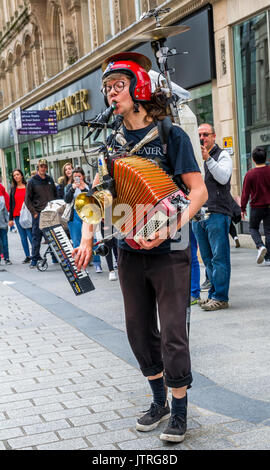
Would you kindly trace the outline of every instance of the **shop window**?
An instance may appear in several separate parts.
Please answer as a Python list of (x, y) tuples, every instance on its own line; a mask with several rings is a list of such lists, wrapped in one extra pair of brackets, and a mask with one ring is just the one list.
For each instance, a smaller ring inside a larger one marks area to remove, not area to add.
[(35, 159), (35, 143), (34, 141), (30, 141), (29, 144), (29, 149), (30, 159)]
[(29, 147), (28, 143), (25, 143), (20, 146), (21, 165), (21, 169), (23, 172), (26, 178), (28, 178), (30, 175), (30, 162), (29, 151)]
[(212, 88), (211, 83), (209, 84), (203, 85), (199, 87), (189, 90), (191, 96), (191, 100), (188, 104), (193, 113), (196, 115), (198, 124), (199, 125), (203, 123), (208, 123), (213, 124), (213, 117), (212, 94)]
[(11, 182), (11, 176), (13, 169), (15, 169), (17, 167), (16, 162), (16, 158), (14, 149), (7, 149), (3, 152), (5, 153), (6, 167), (7, 180), (10, 182)]
[(252, 150), (257, 146), (261, 146), (265, 147), (268, 153), (268, 162), (270, 162), (270, 103), (269, 62), (269, 29), (267, 25), (269, 12), (265, 12), (235, 26), (233, 30), (234, 47), (237, 108), (239, 149), (241, 180), (243, 181), (245, 174), (252, 166)]
[(35, 145), (35, 158), (41, 159), (44, 155), (43, 154), (42, 139), (37, 139), (34, 141)]
[(53, 150), (54, 154), (59, 154), (72, 151), (72, 142), (71, 129), (67, 129), (67, 130), (59, 132), (58, 134), (54, 135), (53, 136)]

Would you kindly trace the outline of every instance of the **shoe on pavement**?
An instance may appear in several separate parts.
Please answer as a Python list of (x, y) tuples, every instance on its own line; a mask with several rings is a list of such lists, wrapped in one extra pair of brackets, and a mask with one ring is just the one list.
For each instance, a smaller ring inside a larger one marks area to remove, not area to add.
[(200, 307), (203, 308), (204, 308), (204, 306), (212, 299), (208, 298), (206, 299), (201, 299), (197, 302)]
[(240, 238), (236, 237), (234, 239), (235, 244), (235, 248), (240, 248), (240, 244), (239, 239)]
[(258, 250), (257, 261), (256, 259), (257, 263), (257, 264), (261, 264), (264, 260), (265, 255), (267, 251), (266, 247), (265, 246), (261, 246)]
[(34, 261), (32, 260), (29, 266), (30, 269), (33, 269), (37, 267), (37, 261)]
[(191, 305), (193, 305), (197, 304), (200, 299), (201, 301), (200, 297), (197, 297), (191, 296)]
[(186, 420), (182, 417), (177, 415), (174, 415), (170, 417), (170, 419), (168, 425), (160, 436), (160, 439), (164, 441), (175, 442), (181, 442), (184, 440), (187, 428), (187, 424)]
[(95, 271), (96, 269), (96, 273), (102, 273), (102, 268), (99, 264), (97, 267), (96, 265)]
[(5, 264), (8, 265), (12, 265), (12, 263), (9, 259), (5, 259)]
[(208, 311), (213, 311), (217, 310), (224, 309), (228, 308), (229, 306), (228, 302), (224, 301), (214, 300), (216, 299), (212, 299), (208, 302), (203, 306), (202, 305), (203, 310)]
[(270, 266), (270, 259), (268, 260), (265, 259), (263, 263), (265, 266)]
[(109, 272), (109, 279), (110, 281), (114, 281), (117, 280), (117, 277), (115, 272), (114, 271), (110, 271), (112, 272)]
[(201, 286), (201, 291), (208, 291), (211, 287), (211, 282), (207, 279), (206, 279)]
[(137, 420), (136, 427), (137, 430), (145, 432), (150, 431), (154, 429), (163, 421), (170, 418), (170, 408), (168, 403), (167, 401), (167, 405), (164, 407), (159, 405), (155, 403), (151, 403), (149, 410), (147, 410), (143, 416)]
[(31, 259), (32, 258), (27, 256), (22, 262), (24, 264), (30, 263)]

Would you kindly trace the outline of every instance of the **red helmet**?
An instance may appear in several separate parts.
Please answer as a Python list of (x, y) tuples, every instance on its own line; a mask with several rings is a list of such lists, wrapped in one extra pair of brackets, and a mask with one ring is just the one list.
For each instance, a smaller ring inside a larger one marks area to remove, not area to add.
[(151, 100), (151, 79), (147, 72), (151, 67), (151, 61), (147, 57), (137, 53), (131, 52), (123, 52), (110, 57), (102, 64), (103, 73), (102, 80), (112, 73), (117, 73), (121, 72), (131, 77), (130, 88), (129, 87), (130, 94), (134, 102), (147, 102)]

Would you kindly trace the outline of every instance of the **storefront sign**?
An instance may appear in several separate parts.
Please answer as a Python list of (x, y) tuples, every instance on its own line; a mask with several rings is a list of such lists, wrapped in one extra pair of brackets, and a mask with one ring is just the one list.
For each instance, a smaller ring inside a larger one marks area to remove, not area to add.
[(90, 105), (88, 101), (88, 89), (82, 89), (69, 96), (58, 101), (52, 105), (49, 106), (43, 109), (48, 110), (55, 110), (58, 121), (71, 116), (77, 113), (79, 113), (90, 109)]

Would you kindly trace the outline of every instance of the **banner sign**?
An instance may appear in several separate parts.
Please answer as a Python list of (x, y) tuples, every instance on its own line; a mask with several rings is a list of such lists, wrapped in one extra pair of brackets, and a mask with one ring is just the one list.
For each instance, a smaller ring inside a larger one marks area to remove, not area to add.
[(20, 126), (19, 129), (16, 125), (18, 134), (23, 135), (35, 135), (33, 134), (41, 135), (56, 134), (58, 133), (56, 111), (54, 110), (44, 110), (40, 111), (30, 110), (22, 111), (21, 112)]

